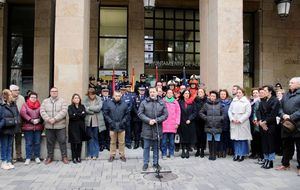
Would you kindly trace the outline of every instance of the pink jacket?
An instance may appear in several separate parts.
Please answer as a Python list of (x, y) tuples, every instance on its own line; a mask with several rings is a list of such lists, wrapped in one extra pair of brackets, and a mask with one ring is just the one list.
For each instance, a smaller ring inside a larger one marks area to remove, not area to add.
[[(41, 117), (40, 114), (40, 108), (34, 109), (34, 110), (28, 107), (29, 106), (25, 103), (24, 103), (20, 111), (20, 114), (23, 120), (22, 131), (41, 131), (45, 128), (44, 127), (42, 123), (43, 122)], [(31, 122), (32, 119), (40, 119), (40, 121), (39, 123), (35, 125), (32, 123)]]
[(176, 130), (176, 126), (180, 124), (180, 119), (181, 113), (179, 104), (177, 100), (176, 100), (172, 103), (166, 102), (164, 98), (163, 100), (167, 108), (168, 114), (168, 118), (163, 123), (163, 133), (176, 133), (177, 129)]

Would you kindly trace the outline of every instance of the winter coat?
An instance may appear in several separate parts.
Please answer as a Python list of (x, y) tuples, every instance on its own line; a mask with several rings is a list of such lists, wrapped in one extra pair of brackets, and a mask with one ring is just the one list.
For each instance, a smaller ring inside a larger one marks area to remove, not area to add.
[(69, 123), (68, 128), (68, 137), (69, 143), (80, 143), (87, 140), (86, 137), (85, 123), (85, 119), (86, 113), (84, 105), (79, 105), (78, 108), (74, 105), (73, 104), (68, 106)]
[(129, 110), (127, 104), (121, 100), (117, 102), (113, 99), (114, 100), (108, 100), (103, 110), (103, 114), (109, 126), (109, 130), (111, 131), (120, 132), (124, 131), (127, 125), (129, 118)]
[[(156, 140), (158, 135), (157, 132), (157, 127), (155, 126), (158, 126), (159, 137), (161, 138), (162, 136), (162, 122), (166, 120), (168, 117), (168, 111), (164, 102), (160, 99), (154, 100), (149, 97), (142, 101), (142, 102), (139, 108), (138, 113), (139, 118), (143, 121), (141, 137), (145, 139), (154, 140)], [(151, 125), (149, 123), (151, 119), (155, 119), (157, 122), (157, 124)]]
[[(63, 98), (57, 97), (56, 99), (52, 99), (51, 97), (46, 99), (42, 102), (42, 104), (40, 109), (40, 113), (44, 121), (44, 125), (46, 129), (61, 129), (65, 128), (67, 123), (66, 122), (67, 108), (68, 108), (66, 103)], [(51, 124), (47, 121), (51, 118), (55, 118), (56, 122), (53, 124)]]
[[(17, 106), (16, 105), (14, 102), (8, 105), (7, 103), (3, 102), (0, 100), (1, 111), (2, 113), (2, 121), (0, 121), (0, 135), (14, 135), (18, 130), (19, 132), (20, 118)], [(10, 126), (9, 127), (7, 123), (9, 121), (14, 121), (15, 124)], [(2, 128), (1, 126), (2, 124)]]
[[(252, 140), (252, 137), (250, 127), (250, 123), (249, 118), (251, 114), (251, 106), (249, 101), (245, 96), (240, 99), (239, 100), (236, 96), (233, 100), (229, 108), (228, 113), (229, 118), (231, 123), (230, 124), (230, 135), (232, 140)], [(232, 122), (233, 120), (237, 120), (241, 122), (240, 124), (236, 124)]]
[[(185, 108), (185, 101), (183, 100), (182, 99), (179, 103), (181, 110), (180, 125), (178, 129), (178, 132), (180, 136), (180, 142), (183, 143), (193, 144), (196, 143), (196, 124), (195, 122), (198, 114), (197, 111), (196, 103), (194, 102)], [(186, 124), (187, 119), (188, 120), (190, 120), (190, 124)]]
[(167, 102), (164, 98), (163, 100), (166, 106), (168, 113), (168, 118), (164, 121), (162, 125), (163, 127), (163, 133), (176, 133), (177, 129), (176, 126), (179, 126), (180, 122), (180, 118), (181, 112), (179, 104), (177, 100), (174, 100), (174, 102)]
[[(91, 105), (91, 102), (87, 95), (85, 96), (82, 102), (86, 109), (85, 125), (88, 127), (90, 127), (91, 123), (91, 122), (93, 115), (96, 115), (98, 124), (99, 132), (101, 132), (105, 130), (106, 129), (105, 125), (104, 118), (102, 110), (103, 102), (99, 96), (96, 96), (96, 101), (95, 105)], [(91, 126), (91, 127), (95, 127), (96, 126)]]
[(281, 107), (279, 113), (280, 117), (282, 118), (284, 114), (290, 115), (290, 119), (296, 123), (296, 128), (298, 129), (291, 133), (283, 127), (282, 130), (282, 138), (291, 137), (293, 137), (300, 138), (300, 89), (295, 90), (297, 91), (291, 92), (290, 91), (284, 95), (281, 101)]
[(199, 115), (204, 121), (205, 119), (205, 132), (208, 133), (214, 134), (218, 134), (222, 132), (223, 120), (224, 120), (222, 110), (221, 104), (220, 104), (219, 100), (217, 100), (214, 102), (213, 102), (210, 100), (208, 100), (207, 103), (205, 103), (201, 110), (200, 109)]
[[(26, 102), (22, 107), (20, 113), (21, 116), (23, 120), (22, 127), (22, 131), (41, 131), (44, 129), (43, 122), (42, 118), (40, 114), (40, 107), (36, 109), (30, 109)], [(32, 123), (33, 118), (34, 119), (39, 119), (40, 121), (39, 123), (35, 124)]]
[(222, 106), (223, 114), (223, 118), (224, 118), (223, 122), (223, 126), (222, 131), (228, 131), (226, 132), (230, 131), (230, 120), (228, 115), (228, 111), (231, 103), (233, 101), (230, 99), (226, 99), (224, 100), (220, 100), (221, 106)]

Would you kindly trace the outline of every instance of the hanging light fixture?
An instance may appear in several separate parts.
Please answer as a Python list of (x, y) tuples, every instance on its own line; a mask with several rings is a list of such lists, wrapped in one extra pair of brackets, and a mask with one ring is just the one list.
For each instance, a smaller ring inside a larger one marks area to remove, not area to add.
[(277, 3), (277, 7), (278, 15), (281, 17), (287, 17), (289, 15), (290, 9), (291, 4), (292, 0), (275, 0), (276, 5)]
[(155, 0), (144, 0), (144, 8), (147, 10), (153, 10), (155, 6)]
[(4, 5), (6, 2), (6, 0), (0, 0), (0, 8), (4, 7)]

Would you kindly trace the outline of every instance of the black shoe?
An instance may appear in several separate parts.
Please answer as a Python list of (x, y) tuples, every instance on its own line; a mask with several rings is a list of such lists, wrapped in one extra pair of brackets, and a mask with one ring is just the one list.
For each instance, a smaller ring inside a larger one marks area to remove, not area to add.
[(107, 161), (112, 162), (113, 162), (115, 158), (114, 156), (110, 156), (109, 160)]
[(186, 156), (185, 150), (182, 150), (181, 158), (185, 158)]
[(259, 159), (257, 163), (257, 164), (262, 165), (264, 165), (266, 161), (267, 160), (261, 159)]
[(210, 154), (208, 159), (210, 160), (213, 160), (213, 156), (211, 155)]
[(201, 149), (200, 153), (200, 157), (203, 158), (204, 156), (204, 149)]
[(79, 157), (76, 159), (77, 163), (81, 163), (81, 158)]
[(155, 168), (157, 170), (161, 170), (161, 166), (158, 164), (153, 164), (153, 168)]
[(269, 162), (269, 160), (265, 160), (264, 164), (260, 167), (262, 168), (266, 168)]
[(187, 158), (188, 160), (189, 156), (189, 151), (186, 151), (185, 158)]
[(148, 164), (144, 164), (142, 170), (145, 171), (148, 169)]
[(239, 156), (234, 156), (233, 159), (233, 161), (238, 161), (239, 160)]
[(199, 157), (200, 155), (200, 151), (199, 148), (195, 154), (195, 157)]
[(273, 168), (273, 161), (269, 161), (267, 167), (266, 165), (265, 169), (269, 169)]
[(244, 160), (244, 156), (241, 156), (238, 161), (239, 162), (245, 161)]
[(129, 149), (132, 149), (132, 146), (129, 144), (125, 146)]
[(104, 146), (100, 146), (99, 152), (100, 151), (101, 153), (104, 149)]
[(138, 149), (139, 147), (139, 143), (138, 142), (134, 144), (134, 149)]
[(212, 159), (212, 161), (215, 161), (216, 160), (216, 156), (213, 156)]
[(75, 159), (76, 158), (72, 159), (72, 162), (75, 164), (77, 164), (77, 160)]

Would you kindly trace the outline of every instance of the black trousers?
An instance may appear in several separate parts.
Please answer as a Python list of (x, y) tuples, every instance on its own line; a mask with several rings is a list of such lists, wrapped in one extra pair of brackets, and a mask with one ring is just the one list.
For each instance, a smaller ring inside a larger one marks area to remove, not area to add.
[(71, 143), (72, 158), (72, 160), (79, 158), (81, 158), (82, 144), (83, 143)]
[(109, 130), (106, 129), (106, 130), (100, 132), (99, 135), (99, 139), (98, 137), (99, 141), (99, 145), (100, 147), (109, 148), (110, 144), (110, 141)]
[(134, 131), (133, 129), (134, 135), (134, 140), (136, 143), (140, 141), (141, 139), (142, 124), (142, 121), (134, 121)]
[(197, 141), (196, 146), (197, 150), (203, 149), (205, 150), (206, 148), (207, 136), (204, 130), (204, 125), (199, 125), (197, 126), (196, 127)]
[(261, 133), (257, 131), (253, 131), (252, 134), (252, 138), (253, 138), (251, 142), (251, 152), (253, 155), (257, 155), (261, 158), (263, 158), (262, 149), (261, 137)]
[(282, 141), (283, 154), (282, 161), (281, 161), (283, 166), (288, 167), (290, 165), (290, 161), (292, 158), (294, 154), (295, 149), (294, 146), (296, 145), (297, 156), (297, 160), (298, 164), (297, 168), (300, 169), (300, 138), (297, 138), (289, 137), (287, 138), (283, 138)]

